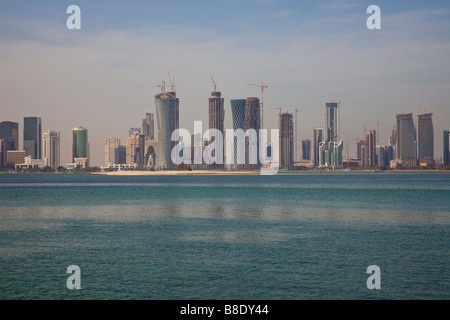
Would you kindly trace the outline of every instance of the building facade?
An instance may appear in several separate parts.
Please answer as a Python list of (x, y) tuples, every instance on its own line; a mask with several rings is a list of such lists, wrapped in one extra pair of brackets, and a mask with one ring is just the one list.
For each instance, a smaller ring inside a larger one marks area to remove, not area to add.
[(446, 130), (444, 130), (443, 135), (443, 164), (446, 165), (450, 165), (450, 131)]
[(86, 128), (82, 127), (77, 127), (73, 129), (73, 139), (72, 158), (72, 162), (76, 163), (75, 162), (75, 158), (85, 158), (87, 159), (86, 164), (86, 166), (89, 166), (89, 150), (88, 135), (88, 131)]
[(46, 131), (43, 135), (43, 158), (47, 160), (48, 166), (57, 169), (60, 165), (60, 133), (55, 131)]
[(376, 131), (374, 130), (369, 130), (365, 132), (364, 143), (365, 148), (363, 149), (365, 150), (364, 155), (364, 166), (369, 167), (373, 167), (377, 166), (376, 155)]
[(281, 169), (289, 169), (293, 166), (294, 162), (294, 132), (293, 113), (279, 113), (279, 133), (280, 131), (279, 140), (279, 150), (280, 160), (279, 164)]
[(302, 140), (302, 159), (305, 160), (311, 160), (311, 140), (307, 139), (303, 139), (305, 140)]
[(115, 163), (115, 148), (117, 148), (120, 144), (120, 139), (116, 138), (110, 138), (105, 140), (105, 166), (108, 166), (109, 163)]
[(427, 113), (425, 114), (418, 115), (418, 155), (419, 165), (434, 166), (434, 134), (432, 118), (432, 113)]
[(154, 114), (152, 113), (146, 113), (146, 117), (142, 120), (142, 134), (144, 135), (146, 140), (148, 139), (151, 140), (155, 140), (154, 131)]
[(179, 100), (176, 96), (175, 92), (163, 92), (155, 96), (156, 112), (157, 116), (158, 138), (158, 156), (156, 160), (156, 170), (166, 170), (173, 169), (174, 165), (171, 157), (171, 153), (173, 148), (177, 142), (171, 141), (172, 133), (179, 128)]
[(126, 165), (135, 164), (139, 167), (142, 167), (144, 164), (145, 141), (145, 137), (144, 135), (134, 134), (135, 135), (130, 135), (128, 138), (128, 142), (126, 146)]
[(328, 102), (330, 103), (326, 103), (326, 114), (327, 136), (327, 140), (332, 141), (337, 141), (339, 137), (339, 116), (338, 103), (336, 102)]
[(319, 156), (320, 152), (319, 151), (320, 143), (325, 142), (327, 139), (327, 132), (326, 128), (314, 128), (314, 166), (316, 166), (316, 167), (320, 165), (319, 160)]
[(412, 115), (412, 113), (406, 114), (396, 114), (397, 123), (397, 127), (396, 158), (397, 160), (401, 160), (403, 166), (407, 166), (411, 167), (417, 165), (416, 136), (416, 132)]
[(13, 148), (8, 150), (18, 150), (19, 148), (19, 134), (18, 136), (19, 131), (18, 127), (19, 127), (18, 123), (9, 121), (2, 121), (4, 122), (0, 122), (0, 139), (4, 139), (9, 138), (11, 139), (13, 143), (10, 147)]
[(32, 159), (42, 159), (42, 121), (40, 117), (24, 117), (23, 145), (23, 148), (27, 156), (31, 156)]

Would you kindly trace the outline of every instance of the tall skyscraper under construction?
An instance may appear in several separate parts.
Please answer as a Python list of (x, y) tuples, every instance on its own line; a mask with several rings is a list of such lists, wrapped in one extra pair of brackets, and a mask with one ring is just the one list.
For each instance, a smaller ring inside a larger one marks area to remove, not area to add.
[[(225, 113), (224, 108), (224, 98), (221, 98), (221, 93), (215, 90), (211, 93), (211, 97), (209, 99), (209, 104), (208, 108), (209, 116), (209, 129), (218, 129), (222, 134), (223, 139), (224, 137), (224, 117)], [(222, 145), (222, 153), (223, 161), (225, 156), (224, 151), (224, 145)], [(214, 167), (223, 167), (223, 164), (214, 164)], [(214, 140), (210, 143), (214, 143), (215, 137)], [(219, 146), (217, 145), (214, 147), (216, 148)]]
[(179, 100), (176, 96), (176, 92), (163, 92), (155, 95), (156, 114), (157, 116), (158, 140), (158, 155), (156, 158), (156, 170), (166, 170), (173, 169), (174, 165), (171, 156), (172, 149), (178, 142), (171, 141), (172, 132), (179, 128)]
[(416, 148), (416, 133), (412, 113), (406, 114), (396, 114), (397, 124), (397, 132), (396, 155), (396, 159), (401, 160), (404, 166), (417, 166), (416, 159), (417, 155)]
[(424, 114), (418, 115), (418, 159), (420, 164), (425, 164), (428, 166), (434, 166), (434, 134), (432, 118), (432, 113), (428, 113)]
[[(244, 131), (251, 129), (255, 130), (256, 135), (256, 139), (252, 139), (250, 138), (246, 139), (246, 164), (248, 168), (255, 168), (259, 167), (258, 161), (259, 157), (259, 131), (261, 128), (261, 115), (260, 102), (259, 98), (254, 97), (250, 97), (246, 99), (245, 116), (244, 127)], [(253, 153), (256, 152), (256, 154)]]
[(279, 140), (280, 168), (285, 169), (289, 169), (293, 166), (294, 160), (294, 129), (293, 114), (288, 112), (282, 113), (280, 111), (279, 118), (279, 127), (280, 133)]

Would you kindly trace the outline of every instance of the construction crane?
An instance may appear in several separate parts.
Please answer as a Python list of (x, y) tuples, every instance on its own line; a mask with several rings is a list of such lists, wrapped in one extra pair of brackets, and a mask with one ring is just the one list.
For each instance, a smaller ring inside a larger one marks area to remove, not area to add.
[(214, 81), (213, 77), (211, 77), (212, 82), (214, 87), (214, 92), (216, 92), (216, 88), (217, 82)]
[(168, 71), (169, 79), (170, 84), (171, 92), (176, 92), (176, 88), (175, 87), (179, 85), (175, 85), (175, 77), (173, 76), (171, 77), (170, 71)]
[(248, 84), (246, 85), (256, 86), (261, 88), (261, 100), (260, 104), (261, 114), (261, 130), (263, 127), (263, 96), (264, 88), (268, 88), (269, 87), (262, 82), (260, 83), (262, 84)]
[(161, 85), (158, 85), (156, 86), (161, 88), (161, 93), (165, 93), (165, 89), (166, 87), (165, 80), (164, 82), (163, 80)]

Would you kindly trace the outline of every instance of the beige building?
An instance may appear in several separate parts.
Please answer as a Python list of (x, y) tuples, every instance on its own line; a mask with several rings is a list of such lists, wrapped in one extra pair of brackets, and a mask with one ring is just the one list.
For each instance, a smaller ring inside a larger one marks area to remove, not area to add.
[(8, 150), (7, 153), (7, 159), (6, 163), (8, 164), (12, 164), (16, 165), (17, 164), (21, 164), (25, 162), (25, 151), (21, 150)]
[(60, 133), (53, 131), (46, 131), (43, 135), (43, 158), (47, 159), (48, 163), (48, 167), (49, 166), (53, 168), (56, 168), (60, 166)]
[(120, 139), (116, 138), (110, 138), (105, 140), (105, 166), (108, 166), (109, 163), (115, 163), (115, 148), (117, 148), (120, 144)]
[(145, 136), (140, 134), (133, 134), (128, 136), (128, 142), (126, 146), (126, 164), (128, 165), (132, 164), (136, 164), (139, 166), (143, 166), (144, 164), (145, 150)]

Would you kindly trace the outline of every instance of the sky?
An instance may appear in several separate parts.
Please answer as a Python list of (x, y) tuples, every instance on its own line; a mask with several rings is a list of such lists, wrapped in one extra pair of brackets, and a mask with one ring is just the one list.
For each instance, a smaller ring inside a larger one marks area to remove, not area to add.
[[(450, 1), (365, 1), (361, 0), (335, 1), (232, 0), (138, 1), (48, 1), (0, 0), (0, 121), (14, 121), (19, 123), (19, 146), (23, 146), (23, 116), (41, 116), (44, 131), (52, 130), (61, 132), (61, 165), (71, 162), (73, 128), (83, 126), (89, 130), (91, 165), (104, 165), (104, 141), (109, 138), (118, 138), (126, 145), (129, 128), (140, 127), (146, 112), (156, 113), (154, 98), (162, 81), (169, 83), (169, 71), (175, 80), (177, 95), (180, 100), (180, 127), (193, 131), (194, 120), (202, 120), (206, 129), (208, 117), (208, 99), (213, 89), (212, 76), (225, 99), (225, 128), (232, 128), (230, 99), (262, 96), (260, 88), (247, 85), (264, 83), (264, 128), (278, 128), (279, 106), (291, 112), (298, 108), (298, 145), (302, 139), (312, 139), (314, 127), (325, 127), (325, 103), (333, 100), (340, 101), (340, 136), (344, 141), (344, 157), (356, 157), (356, 139), (363, 139), (364, 129), (378, 129), (379, 143), (386, 144), (397, 113), (412, 112), (416, 120), (419, 113), (433, 112), (435, 158), (442, 158), (443, 130), (450, 130)], [(66, 25), (68, 6), (74, 4), (81, 8), (81, 30), (69, 30)], [(381, 30), (369, 30), (365, 24), (370, 15), (366, 11), (370, 5), (379, 5), (381, 12)]]

